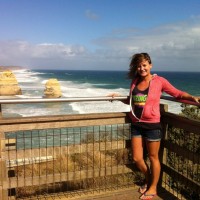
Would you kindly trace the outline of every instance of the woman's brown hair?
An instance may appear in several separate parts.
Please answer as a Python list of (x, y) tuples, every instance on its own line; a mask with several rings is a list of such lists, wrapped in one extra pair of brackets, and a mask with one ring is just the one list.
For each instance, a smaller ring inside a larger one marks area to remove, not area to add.
[(131, 79), (135, 79), (133, 78), (137, 77), (137, 68), (142, 61), (144, 61), (144, 60), (149, 62), (150, 65), (151, 63), (151, 59), (148, 53), (136, 53), (138, 54), (134, 54), (131, 59), (130, 66), (129, 64), (130, 69), (129, 67), (128, 78)]

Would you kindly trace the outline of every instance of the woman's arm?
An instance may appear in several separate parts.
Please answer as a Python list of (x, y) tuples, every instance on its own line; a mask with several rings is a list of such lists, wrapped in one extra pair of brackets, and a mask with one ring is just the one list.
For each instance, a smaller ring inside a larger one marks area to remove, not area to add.
[(193, 101), (199, 103), (200, 103), (200, 97), (196, 96), (193, 96), (188, 93), (185, 92), (185, 94), (184, 92), (181, 98), (182, 99)]
[(178, 99), (183, 99), (191, 101), (198, 103), (200, 103), (200, 97), (198, 96), (194, 96), (184, 91), (182, 91), (176, 88), (172, 85), (171, 86), (171, 82), (170, 84), (169, 81), (162, 77), (160, 77), (161, 80), (163, 84), (163, 91), (164, 91), (174, 97)]

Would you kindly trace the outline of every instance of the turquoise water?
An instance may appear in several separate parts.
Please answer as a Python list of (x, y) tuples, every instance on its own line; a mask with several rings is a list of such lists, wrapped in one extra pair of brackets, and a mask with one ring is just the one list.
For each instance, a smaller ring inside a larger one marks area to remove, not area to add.
[[(91, 84), (91, 86), (95, 88), (116, 89), (122, 88), (127, 89), (129, 89), (130, 81), (127, 77), (127, 72), (125, 71), (85, 71), (61, 70), (63, 71), (55, 70), (37, 70), (42, 73), (40, 76), (45, 79), (57, 77), (59, 81), (70, 81), (76, 84), (87, 84), (85, 83)], [(200, 73), (198, 72), (153, 72), (165, 78), (176, 87), (180, 89), (188, 92), (192, 94), (193, 95), (200, 95), (200, 88), (199, 90), (200, 82)]]

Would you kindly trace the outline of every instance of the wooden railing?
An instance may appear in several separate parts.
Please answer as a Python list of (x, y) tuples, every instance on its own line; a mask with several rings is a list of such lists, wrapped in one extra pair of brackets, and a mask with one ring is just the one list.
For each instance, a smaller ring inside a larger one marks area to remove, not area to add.
[[(78, 193), (82, 191), (97, 191), (116, 190), (122, 187), (128, 187), (143, 179), (138, 177), (138, 172), (132, 162), (130, 154), (130, 149), (129, 118), (127, 113), (119, 113), (114, 113), (83, 114), (71, 115), (17, 118), (0, 118), (0, 199), (5, 200), (19, 198), (24, 195), (24, 197), (46, 195), (58, 195), (61, 191), (68, 199), (72, 193)], [(200, 184), (200, 158), (199, 154), (200, 148), (200, 122), (167, 112), (166, 106), (162, 106), (162, 121), (165, 135), (161, 147), (160, 155), (162, 163), (162, 171), (160, 181), (160, 185), (179, 199), (195, 199), (199, 198)], [(70, 141), (64, 140), (71, 137)]]
[[(8, 119), (0, 119), (1, 144), (1, 186), (0, 199), (6, 200), (10, 198), (32, 195), (45, 195), (49, 190), (51, 194), (62, 190), (63, 185), (67, 185), (65, 189), (66, 196), (70, 195), (69, 191), (77, 193), (84, 189), (89, 189), (93, 191), (99, 190), (107, 190), (111, 188), (133, 185), (133, 173), (129, 156), (130, 143), (128, 146), (129, 134), (129, 125), (126, 113), (104, 113), (102, 114), (70, 115), (62, 116), (37, 117)], [(62, 141), (72, 136), (71, 140), (64, 143)], [(53, 143), (47, 143), (50, 137)], [(32, 139), (36, 144), (29, 144)], [(110, 185), (106, 185), (106, 179), (110, 183)], [(41, 139), (45, 144), (40, 143)]]
[[(164, 188), (175, 195), (179, 199), (199, 199), (200, 197), (200, 143), (200, 121), (198, 121), (184, 117), (171, 113), (163, 111), (162, 114), (162, 122), (165, 135), (162, 141), (161, 146), (160, 156), (162, 161), (162, 170), (161, 183)], [(166, 111), (166, 104), (165, 109)]]

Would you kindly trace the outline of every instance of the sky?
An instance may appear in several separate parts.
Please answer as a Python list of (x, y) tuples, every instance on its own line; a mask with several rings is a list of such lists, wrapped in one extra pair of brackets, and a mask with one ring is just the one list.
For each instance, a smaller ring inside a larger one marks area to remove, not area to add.
[(96, 0), (0, 0), (0, 66), (20, 66), (32, 69), (101, 70), (128, 70), (131, 56), (136, 53), (145, 52), (149, 53), (151, 57), (154, 71), (187, 71), (200, 72), (200, 0)]

